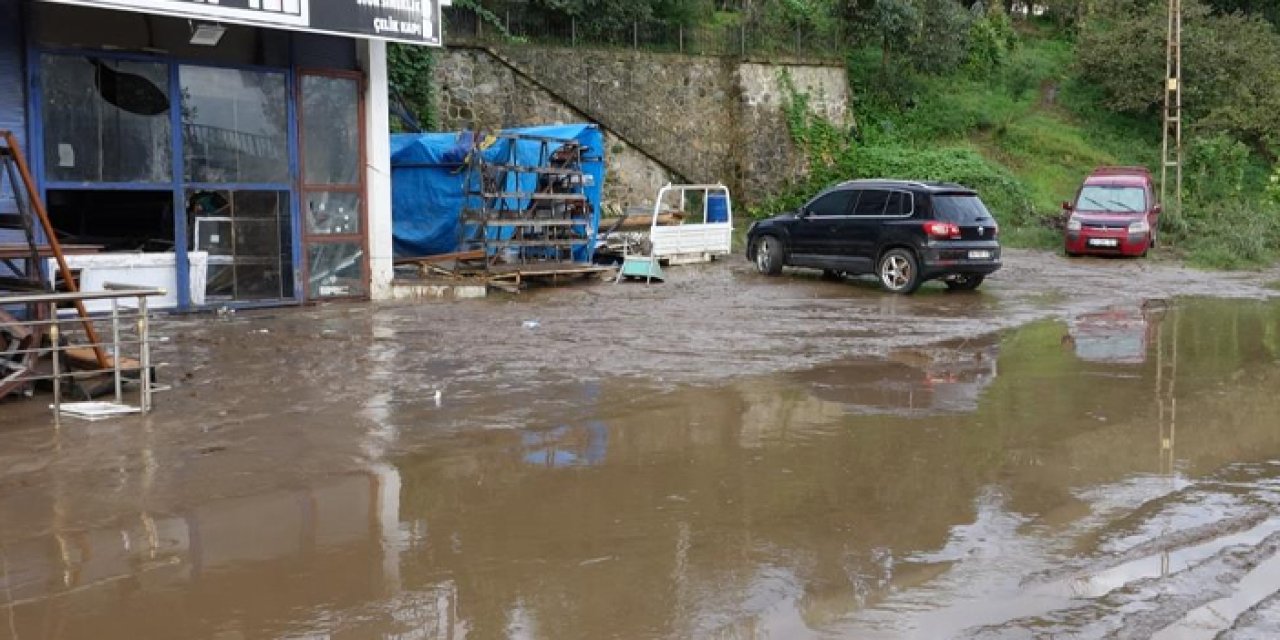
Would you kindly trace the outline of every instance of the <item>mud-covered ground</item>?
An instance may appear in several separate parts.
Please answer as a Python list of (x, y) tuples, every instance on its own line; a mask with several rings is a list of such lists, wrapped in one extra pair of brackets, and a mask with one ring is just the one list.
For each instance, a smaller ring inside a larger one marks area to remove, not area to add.
[(755, 275), (740, 261), (671, 269), (665, 285), (597, 284), (451, 303), (342, 305), (165, 319), (162, 381), (172, 385), (150, 417), (53, 426), (45, 397), (0, 403), (0, 638), (751, 638), (1061, 638), (1272, 638), (1280, 634), (1280, 377), (1280, 271), (1221, 275), (1154, 261), (1069, 260), (1041, 253), (1009, 251), (1006, 267), (975, 294), (950, 294), (935, 284), (908, 298), (884, 295), (869, 281), (828, 282), (799, 273), (772, 280)]

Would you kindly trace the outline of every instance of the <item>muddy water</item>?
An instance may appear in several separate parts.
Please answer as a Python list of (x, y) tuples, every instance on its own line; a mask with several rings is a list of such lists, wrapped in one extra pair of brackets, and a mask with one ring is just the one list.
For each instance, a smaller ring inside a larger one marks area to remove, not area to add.
[[(834, 337), (851, 348), (867, 340), (867, 356), (822, 359), (768, 373), (744, 364), (740, 375), (715, 379), (673, 367), (682, 347), (641, 341), (644, 358), (609, 346), (557, 368), (557, 354), (473, 360), (454, 350), (462, 334), (420, 334), (401, 315), (259, 318), (271, 333), (193, 329), (196, 352), (181, 371), (207, 383), (182, 386), (150, 420), (86, 426), (10, 426), (0, 449), (0, 638), (784, 638), (1011, 637), (1124, 637), (1207, 638), (1233, 627), (1238, 637), (1269, 637), (1280, 621), (1280, 417), (1280, 303), (1217, 300), (1157, 301), (1087, 306), (986, 337), (899, 341), (889, 326)], [(909, 335), (992, 322), (1013, 304), (999, 295), (911, 302)], [(582, 339), (563, 312), (524, 302), (489, 308), (507, 320), (540, 312), (543, 329), (504, 338), (547, 345)], [(901, 311), (855, 289), (852, 309), (819, 294), (797, 320), (860, 310), (890, 325)], [(820, 354), (824, 346), (807, 328), (777, 327), (770, 346), (796, 340), (795, 351)], [(214, 382), (194, 362), (239, 357), (243, 375)], [(769, 363), (771, 355), (737, 339), (752, 362)], [(300, 337), (331, 359), (294, 352)], [(283, 372), (277, 362), (291, 357), (301, 370)], [(704, 344), (713, 360), (731, 349)]]

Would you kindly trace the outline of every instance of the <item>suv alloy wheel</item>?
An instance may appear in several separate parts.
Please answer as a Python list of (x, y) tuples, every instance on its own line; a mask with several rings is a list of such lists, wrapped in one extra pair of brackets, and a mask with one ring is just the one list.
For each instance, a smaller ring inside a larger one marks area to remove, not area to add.
[(775, 276), (781, 274), (783, 267), (783, 248), (781, 243), (775, 236), (767, 235), (757, 239), (754, 250), (756, 268), (762, 275)]
[(914, 255), (911, 251), (899, 247), (888, 251), (881, 256), (877, 270), (882, 286), (888, 291), (901, 294), (909, 294), (914, 292), (921, 284), (918, 262)]

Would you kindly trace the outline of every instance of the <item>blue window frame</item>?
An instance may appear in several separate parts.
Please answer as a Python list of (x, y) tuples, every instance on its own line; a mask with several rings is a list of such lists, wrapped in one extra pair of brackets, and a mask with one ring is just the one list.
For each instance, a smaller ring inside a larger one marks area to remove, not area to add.
[[(173, 199), (177, 297), (179, 310), (190, 310), (192, 298), (190, 289), (189, 238), (193, 230), (188, 228), (186, 212), (188, 192), (193, 190), (230, 191), (275, 191), (288, 193), (289, 260), (290, 296), (252, 302), (233, 301), (226, 304), (239, 307), (273, 305), (285, 301), (300, 302), (306, 292), (301, 281), (302, 245), (301, 201), (299, 185), (298, 136), (295, 71), (291, 68), (220, 64), (164, 56), (94, 50), (41, 47), (29, 41), (27, 50), (28, 106), (30, 133), (30, 158), (42, 198), (46, 199), (50, 190), (106, 190), (171, 191)], [(169, 176), (167, 181), (83, 181), (51, 180), (47, 172), (44, 144), (43, 77), (42, 61), (45, 56), (75, 56), (116, 63), (127, 61), (166, 65), (169, 123)], [(236, 70), (279, 75), (284, 79), (285, 125), (288, 170), (282, 181), (187, 181), (186, 176), (181, 70), (185, 66), (203, 68)]]

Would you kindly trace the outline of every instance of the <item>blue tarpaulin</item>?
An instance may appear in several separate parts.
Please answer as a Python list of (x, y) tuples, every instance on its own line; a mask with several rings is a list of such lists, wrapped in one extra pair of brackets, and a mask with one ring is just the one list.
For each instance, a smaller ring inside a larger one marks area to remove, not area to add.
[[(458, 251), (460, 215), (464, 207), (479, 208), (480, 198), (466, 195), (467, 168), (462, 164), (472, 144), (472, 132), (455, 133), (395, 134), (391, 140), (394, 251), (397, 257), (419, 257)], [(584, 190), (591, 207), (591, 224), (587, 234), (589, 239), (574, 248), (574, 260), (589, 261), (600, 217), (600, 195), (604, 181), (604, 143), (602, 134), (597, 126), (589, 124), (570, 124), (506, 129), (503, 133), (578, 141), (583, 146), (582, 169), (588, 177)], [(515, 144), (515, 160), (521, 167), (534, 167), (546, 164), (541, 143), (535, 140), (501, 138), (482, 152), (487, 163), (509, 163), (512, 159), (510, 145)], [(509, 176), (503, 191), (527, 193), (536, 191), (538, 177), (530, 173)], [(508, 202), (510, 208), (523, 209), (528, 202)], [(556, 147), (553, 143), (547, 151), (552, 153)]]

